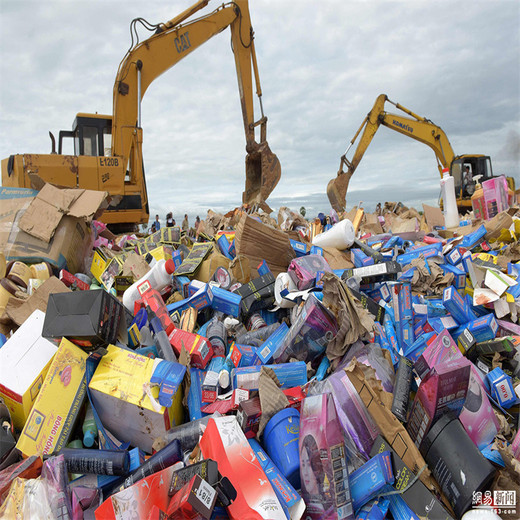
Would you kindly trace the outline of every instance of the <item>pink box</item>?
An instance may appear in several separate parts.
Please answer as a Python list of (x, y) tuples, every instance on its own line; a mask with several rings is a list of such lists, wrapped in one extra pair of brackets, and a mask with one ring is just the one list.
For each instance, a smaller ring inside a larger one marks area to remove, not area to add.
[(490, 219), (499, 213), (508, 209), (509, 208), (508, 195), (508, 188), (507, 181), (505, 176), (501, 176), (499, 177), (490, 179), (482, 182), (482, 184), (484, 199), (486, 209), (487, 219)]
[(299, 444), (300, 462), (301, 490), (302, 496), (307, 506), (307, 518), (314, 520), (326, 519), (331, 520), (353, 519), (354, 515), (349, 486), (349, 476), (344, 441), (333, 398), (331, 394), (322, 394), (305, 398), (302, 405), (300, 424)]

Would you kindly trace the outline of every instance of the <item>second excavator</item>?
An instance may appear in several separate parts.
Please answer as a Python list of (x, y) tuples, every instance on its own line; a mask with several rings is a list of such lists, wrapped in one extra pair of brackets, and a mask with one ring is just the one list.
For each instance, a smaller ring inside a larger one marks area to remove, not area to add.
[[(454, 177), (458, 208), (461, 212), (471, 209), (471, 186), (467, 186), (463, 176), (464, 170), (468, 167), (473, 179), (477, 176), (481, 176), (480, 182), (494, 177), (490, 157), (485, 155), (460, 155), (456, 156), (445, 132), (429, 119), (420, 116), (399, 104), (390, 100), (385, 94), (381, 94), (377, 98), (371, 110), (363, 121), (340, 160), (340, 166), (336, 177), (327, 184), (327, 194), (332, 207), (338, 212), (346, 210), (346, 195), (350, 180), (378, 129), (382, 125), (429, 146), (433, 150), (441, 177), (443, 169), (449, 168), (450, 175)], [(385, 111), (385, 102), (390, 103), (406, 115), (394, 114)], [(351, 160), (347, 159), (347, 154), (356, 141), (361, 132), (363, 132), (353, 156)], [(514, 179), (508, 178), (509, 187), (514, 191)]]

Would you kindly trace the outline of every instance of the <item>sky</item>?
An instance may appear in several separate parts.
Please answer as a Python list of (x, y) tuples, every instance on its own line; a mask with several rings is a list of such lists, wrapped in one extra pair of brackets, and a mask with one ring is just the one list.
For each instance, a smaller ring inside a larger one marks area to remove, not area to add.
[[(283, 176), (267, 202), (276, 211), (282, 205), (297, 211), (304, 205), (308, 217), (331, 210), (325, 191), (328, 181), (336, 176), (342, 155), (379, 94), (385, 93), (390, 99), (435, 122), (445, 131), (456, 154), (473, 153), (491, 155), (494, 173), (513, 176), (520, 185), (520, 5), (517, 0), (435, 0), (349, 0), (249, 0), (270, 147), (280, 160)], [(112, 114), (112, 90), (118, 66), (130, 44), (130, 21), (140, 16), (152, 23), (165, 22), (189, 7), (193, 1), (81, 0), (56, 1), (0, 0), (0, 55), (3, 73), (0, 77), (0, 158), (16, 153), (50, 153), (49, 131), (69, 130), (77, 112)], [(245, 139), (229, 29), (224, 30), (156, 80), (145, 93), (142, 105), (143, 149), (151, 217), (158, 213), (162, 221), (169, 210), (179, 223), (184, 213), (204, 219), (208, 208), (223, 213), (240, 205), (245, 181)], [(370, 144), (350, 183), (346, 207), (361, 203), (371, 212), (377, 202), (396, 201), (420, 209), (422, 203), (438, 204), (440, 177), (432, 149), (382, 126)], [(211, 2), (202, 14), (218, 7), (220, 2)], [(140, 30), (141, 41), (152, 34)]]

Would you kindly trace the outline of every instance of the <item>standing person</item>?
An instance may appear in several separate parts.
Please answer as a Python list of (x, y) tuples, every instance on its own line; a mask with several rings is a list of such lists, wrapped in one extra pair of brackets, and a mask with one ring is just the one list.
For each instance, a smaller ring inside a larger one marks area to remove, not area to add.
[(175, 223), (174, 218), (173, 220), (172, 212), (169, 212), (166, 216), (166, 227), (173, 227)]
[(195, 230), (196, 231), (197, 231), (200, 224), (200, 218), (198, 215), (195, 220), (194, 226)]
[(184, 216), (184, 219), (182, 223), (182, 231), (188, 232), (189, 230), (189, 225), (188, 216), (186, 213)]
[(155, 229), (158, 230), (161, 228), (160, 220), (159, 219), (159, 215), (156, 215), (154, 223), (155, 225)]

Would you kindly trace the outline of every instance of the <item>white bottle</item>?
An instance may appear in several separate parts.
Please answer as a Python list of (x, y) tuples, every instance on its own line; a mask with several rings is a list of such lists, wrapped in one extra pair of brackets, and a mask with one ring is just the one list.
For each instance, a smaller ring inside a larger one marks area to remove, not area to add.
[(132, 314), (134, 310), (134, 302), (141, 298), (137, 286), (147, 279), (152, 287), (153, 288), (160, 292), (172, 282), (172, 274), (175, 270), (175, 265), (172, 259), (167, 260), (161, 259), (147, 273), (128, 288), (123, 295), (123, 304)]
[(315, 236), (312, 241), (312, 244), (321, 247), (332, 247), (343, 250), (352, 246), (355, 238), (355, 231), (352, 223), (349, 219), (344, 219), (330, 228), (329, 230)]
[(445, 224), (446, 228), (453, 228), (459, 226), (459, 217), (455, 191), (454, 178), (449, 173), (449, 168), (443, 168), (443, 176), (440, 182), (441, 188), (441, 195), (443, 200)]

